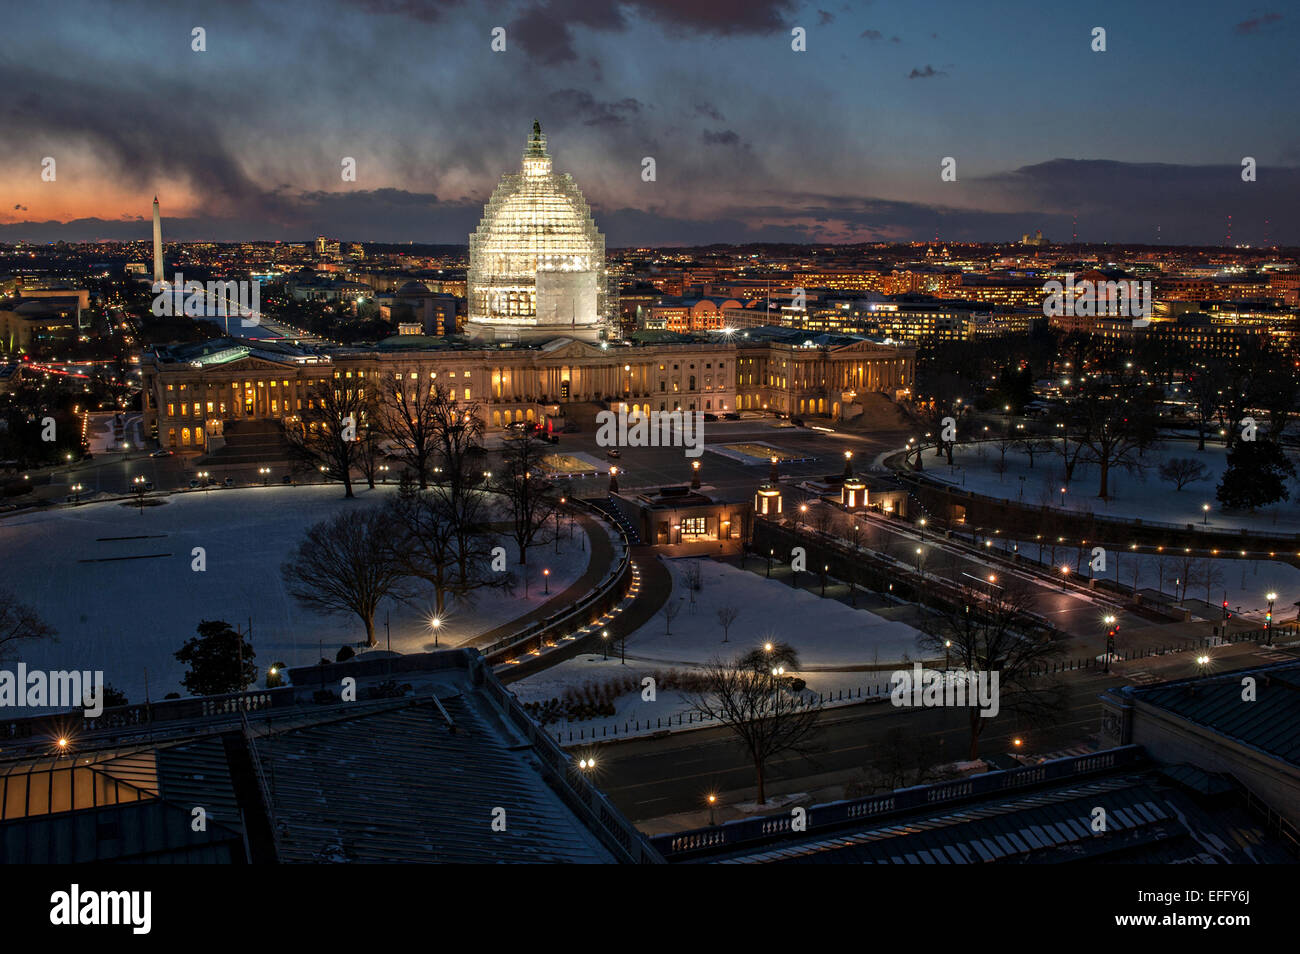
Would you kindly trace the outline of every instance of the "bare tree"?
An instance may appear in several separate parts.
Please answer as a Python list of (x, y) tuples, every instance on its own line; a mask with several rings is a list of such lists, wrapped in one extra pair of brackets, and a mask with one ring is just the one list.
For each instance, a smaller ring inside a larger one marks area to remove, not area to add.
[(1099, 467), (1098, 498), (1109, 499), (1109, 479), (1111, 471), (1116, 468), (1136, 469), (1140, 452), (1154, 440), (1155, 430), (1153, 409), (1158, 403), (1153, 384), (1133, 372), (1121, 372), (1105, 378), (1094, 376), (1087, 381), (1078, 399), (1071, 404), (1070, 427), (1076, 442), (1086, 448)]
[(439, 446), (440, 428), (446, 421), (444, 410), (451, 401), (449, 391), (441, 386), (421, 381), (416, 372), (409, 372), (405, 378), (401, 372), (395, 372), (393, 376), (381, 378), (378, 388), (378, 426), (394, 443), (403, 462), (414, 476), (421, 490), (427, 489), (429, 478)]
[(1024, 436), (1017, 439), (1015, 443), (1016, 448), (1023, 452), (1028, 458), (1029, 469), (1034, 469), (1035, 457), (1040, 454), (1049, 453), (1053, 448), (1053, 444), (1049, 439), (1039, 436)]
[[(1041, 675), (1043, 668), (1059, 658), (1064, 648), (1064, 636), (1031, 615), (1032, 591), (1015, 580), (1002, 587), (962, 587), (959, 600), (922, 621), (921, 646), (937, 655), (942, 654), (959, 668), (974, 672), (999, 672), (1000, 709), (1004, 712), (1016, 712), (1031, 720), (1045, 720), (1058, 713), (1059, 692), (1054, 682)], [(970, 760), (978, 759), (979, 738), (987, 723), (974, 699), (968, 710)]]
[(1171, 458), (1159, 465), (1158, 474), (1162, 480), (1175, 484), (1176, 490), (1181, 491), (1187, 484), (1204, 480), (1208, 475), (1207, 467), (1203, 462), (1190, 458)]
[(392, 560), (391, 541), (395, 531), (390, 514), (386, 508), (370, 508), (344, 511), (311, 527), (290, 560), (282, 565), (281, 572), (289, 593), (302, 605), (330, 614), (355, 614), (365, 625), (368, 646), (375, 646), (374, 619), (378, 605), (384, 598), (404, 596), (402, 569)]
[(12, 653), (27, 643), (46, 639), (53, 640), (57, 631), (42, 619), (35, 609), (19, 600), (14, 593), (6, 589), (0, 589), (0, 660), (7, 660), (13, 658)]
[(739, 614), (739, 608), (729, 605), (717, 608), (717, 617), (719, 624), (724, 630), (724, 643), (729, 642), (729, 628), (735, 621)]
[(491, 572), (490, 537), (476, 533), (468, 538), (473, 549), (469, 559), (461, 561), (455, 515), (446, 497), (429, 490), (421, 490), (416, 486), (413, 474), (404, 475), (397, 495), (387, 503), (394, 531), (388, 544), (390, 557), (405, 576), (427, 582), (434, 588), (435, 614), (441, 616), (446, 610), (449, 596), (463, 602), (471, 601), (473, 592), (484, 587), (511, 587), (514, 582), (512, 574)]
[(368, 488), (374, 490), (385, 455), (381, 435), (370, 422), (364, 422), (358, 432), (356, 462), (358, 468), (366, 480)]
[(307, 391), (307, 403), (300, 420), (286, 428), (285, 433), (292, 452), (298, 463), (318, 470), (329, 478), (342, 481), (347, 499), (353, 497), (352, 472), (362, 452), (362, 438), (370, 423), (370, 402), (366, 394), (363, 380), (333, 378), (312, 386)]
[(692, 700), (692, 709), (704, 717), (714, 719), (729, 728), (751, 760), (756, 775), (758, 803), (766, 803), (766, 770), (773, 759), (785, 753), (805, 751), (821, 709), (816, 697), (792, 690), (785, 683), (785, 678), (766, 667), (758, 668), (742, 656), (730, 662), (715, 660), (702, 673), (702, 689)]
[(1198, 439), (1198, 450), (1204, 451), (1206, 435), (1215, 417), (1219, 412), (1223, 402), (1224, 375), (1216, 367), (1203, 367), (1186, 377), (1191, 399), (1191, 404), (1197, 427)]
[(1212, 588), (1223, 583), (1224, 577), (1218, 562), (1207, 558), (1202, 558), (1198, 570), (1199, 581), (1205, 586), (1205, 603), (1212, 605), (1211, 596)]
[(533, 433), (525, 432), (507, 439), (503, 462), (503, 471), (493, 483), (493, 489), (505, 500), (510, 516), (511, 534), (518, 548), (520, 564), (526, 564), (528, 548), (552, 516), (558, 506), (558, 497), (551, 482), (547, 478), (541, 461), (549, 446)]
[(664, 617), (666, 626), (665, 631), (665, 635), (671, 635), (671, 623), (681, 611), (681, 604), (680, 600), (674, 600), (670, 597), (668, 601), (662, 606), (661, 612)]

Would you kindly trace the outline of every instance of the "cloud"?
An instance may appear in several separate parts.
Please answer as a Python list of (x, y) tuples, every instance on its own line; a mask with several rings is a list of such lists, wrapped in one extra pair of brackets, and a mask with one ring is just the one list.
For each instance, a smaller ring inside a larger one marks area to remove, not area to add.
[(928, 64), (923, 68), (913, 68), (906, 78), (910, 79), (925, 78), (947, 75), (945, 71), (938, 71)]
[(731, 129), (713, 131), (705, 130), (702, 134), (703, 141), (709, 145), (719, 145), (744, 148), (749, 148), (748, 144), (742, 142), (740, 135)]
[(883, 38), (883, 34), (879, 30), (871, 29), (866, 29), (860, 34), (860, 38), (866, 38), (873, 41), (878, 41)]
[[(729, 36), (783, 31), (791, 14), (797, 5), (793, 0), (723, 0), (704, 4), (696, 0), (625, 0), (621, 3), (592, 2), (588, 0), (544, 0), (525, 7), (508, 28), (507, 38), (516, 37), (521, 47), (544, 64), (553, 65), (578, 60), (573, 29), (579, 27), (620, 33), (629, 29), (634, 19), (653, 21), (672, 32), (689, 34), (702, 33), (718, 36)], [(395, 5), (400, 5), (400, 0), (377, 0)]]
[(561, 115), (582, 120), (583, 125), (596, 126), (622, 125), (631, 117), (639, 115), (644, 105), (632, 97), (610, 102), (598, 101), (590, 92), (571, 88), (565, 88), (549, 94), (548, 101), (553, 104)]
[(707, 102), (695, 104), (694, 108), (697, 114), (718, 122), (724, 122), (725, 118), (721, 112), (711, 103)]
[(1281, 14), (1274, 12), (1271, 12), (1239, 22), (1234, 27), (1234, 32), (1241, 35), (1247, 35), (1259, 33), (1264, 29), (1277, 23), (1283, 19)]

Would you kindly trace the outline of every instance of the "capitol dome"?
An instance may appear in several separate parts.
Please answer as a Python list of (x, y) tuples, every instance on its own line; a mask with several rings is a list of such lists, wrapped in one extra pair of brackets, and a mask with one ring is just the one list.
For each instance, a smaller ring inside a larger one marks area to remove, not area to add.
[(473, 336), (495, 340), (530, 340), (567, 336), (595, 342), (613, 317), (614, 303), (608, 289), (604, 238), (597, 229), (588, 206), (571, 176), (554, 172), (539, 123), (535, 123), (524, 154), (520, 173), (505, 174), (484, 210), (483, 218), (469, 241), (470, 258), (467, 279), (468, 313), (467, 331)]

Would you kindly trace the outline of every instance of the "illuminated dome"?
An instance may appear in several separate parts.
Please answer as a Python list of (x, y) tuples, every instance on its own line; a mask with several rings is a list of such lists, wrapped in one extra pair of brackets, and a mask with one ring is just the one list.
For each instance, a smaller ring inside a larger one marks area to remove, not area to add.
[(468, 312), (467, 330), (472, 336), (502, 340), (521, 340), (567, 336), (595, 342), (613, 316), (614, 303), (608, 291), (604, 239), (597, 229), (588, 206), (570, 175), (555, 173), (539, 124), (535, 121), (519, 173), (505, 175), (486, 206), (482, 220), (469, 241), (470, 260), (467, 278)]

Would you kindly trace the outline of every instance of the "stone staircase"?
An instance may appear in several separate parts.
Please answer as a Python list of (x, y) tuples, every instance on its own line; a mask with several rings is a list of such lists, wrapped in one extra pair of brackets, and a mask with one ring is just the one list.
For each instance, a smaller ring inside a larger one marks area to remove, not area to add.
[(207, 465), (242, 465), (284, 461), (290, 457), (290, 448), (280, 424), (272, 421), (238, 420), (224, 423), (224, 445), (215, 448), (200, 459), (200, 463)]
[(606, 409), (600, 402), (572, 402), (562, 404), (560, 408), (566, 423), (571, 423), (576, 425), (582, 433), (593, 433), (597, 430), (596, 414)]

